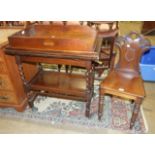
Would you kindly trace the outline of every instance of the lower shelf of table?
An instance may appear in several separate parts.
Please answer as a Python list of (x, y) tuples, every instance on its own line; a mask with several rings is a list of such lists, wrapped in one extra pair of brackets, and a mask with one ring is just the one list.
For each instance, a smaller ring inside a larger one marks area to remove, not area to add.
[(62, 95), (66, 95), (77, 96), (84, 97), (87, 95), (86, 90), (86, 78), (84, 75), (74, 74), (68, 74), (61, 72), (45, 71), (41, 71), (32, 81), (30, 85), (30, 89), (32, 90), (39, 91), (44, 91), (49, 93), (53, 93)]

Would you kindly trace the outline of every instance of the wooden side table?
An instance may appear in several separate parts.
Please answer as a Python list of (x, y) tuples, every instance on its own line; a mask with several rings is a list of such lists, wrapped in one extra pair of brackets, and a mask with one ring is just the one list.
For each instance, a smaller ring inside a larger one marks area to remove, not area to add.
[[(30, 103), (32, 103), (34, 99), (38, 94), (59, 97), (70, 99), (81, 100), (86, 102), (86, 109), (85, 113), (88, 118), (90, 114), (90, 108), (91, 100), (93, 95), (94, 73), (94, 61), (98, 59), (98, 53), (94, 50), (98, 49), (97, 32), (89, 27), (88, 26), (72, 25), (34, 25), (9, 37), (9, 44), (5, 51), (7, 54), (15, 56), (18, 67), (25, 90), (27, 93), (32, 95), (29, 98)], [(46, 71), (39, 66), (38, 71), (30, 80), (25, 79), (26, 74), (23, 69), (23, 63), (40, 64), (38, 63), (60, 64), (77, 66), (86, 68), (86, 75), (73, 74), (69, 74), (60, 72), (56, 72)]]

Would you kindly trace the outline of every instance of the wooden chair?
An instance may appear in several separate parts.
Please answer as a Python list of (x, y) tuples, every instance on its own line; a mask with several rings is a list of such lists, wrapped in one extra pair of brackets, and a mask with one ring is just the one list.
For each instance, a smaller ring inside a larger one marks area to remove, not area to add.
[[(105, 69), (113, 68), (115, 58), (115, 54), (113, 50), (115, 40), (118, 35), (118, 22), (116, 21), (87, 21), (87, 25), (91, 27), (96, 29), (98, 32), (98, 38), (101, 38), (97, 40), (102, 43), (101, 44), (101, 47), (99, 51), (99, 61), (95, 62), (95, 70), (98, 74), (99, 78)], [(70, 71), (71, 74), (73, 70), (73, 69), (78, 67), (75, 66), (71, 66)], [(97, 45), (99, 45), (100, 48), (100, 43)], [(81, 25), (83, 24), (81, 21)]]
[(95, 70), (97, 71), (98, 75), (98, 76), (102, 76), (101, 75), (105, 69), (109, 69), (111, 70), (114, 66), (114, 64), (116, 53), (114, 50), (114, 44), (115, 40), (118, 35), (118, 31), (116, 28), (115, 30), (111, 30), (106, 32), (102, 31), (99, 31), (98, 36), (100, 36), (102, 38), (102, 42), (101, 49), (99, 55), (99, 60), (95, 65)]
[(141, 56), (144, 52), (148, 50), (150, 46), (150, 42), (142, 37), (143, 36), (136, 34), (138, 33), (131, 32), (131, 33), (124, 37), (119, 37), (117, 41), (116, 42), (117, 47), (118, 47), (120, 52), (120, 56), (119, 61), (117, 65), (101, 83), (100, 85), (99, 94), (99, 98), (98, 117), (100, 121), (103, 113), (104, 95), (107, 94), (114, 96), (117, 96), (121, 98), (126, 98), (132, 101), (134, 101), (134, 107), (130, 125), (130, 128), (132, 128), (137, 117), (140, 107), (140, 106), (145, 95), (145, 93), (142, 79), (141, 78), (139, 71), (139, 64)]
[(118, 22), (116, 21), (90, 21), (92, 22), (88, 22), (88, 25), (95, 28), (98, 32), (98, 36), (102, 39), (101, 48), (99, 55), (99, 60), (95, 65), (95, 69), (98, 74), (99, 78), (100, 77), (104, 70), (107, 69), (112, 69), (114, 65), (115, 56), (116, 54), (113, 49), (115, 40), (118, 35), (119, 28), (118, 27)]

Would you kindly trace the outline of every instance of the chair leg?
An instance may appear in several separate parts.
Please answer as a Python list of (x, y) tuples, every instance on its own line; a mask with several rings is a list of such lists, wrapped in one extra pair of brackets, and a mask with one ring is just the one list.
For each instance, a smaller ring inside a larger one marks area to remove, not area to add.
[(58, 64), (58, 72), (60, 72), (62, 65)]
[(98, 118), (100, 121), (103, 114), (103, 110), (104, 98), (104, 94), (102, 93), (101, 95), (101, 89), (99, 95), (98, 109)]
[(101, 76), (105, 69), (102, 68), (97, 70), (98, 77), (102, 77)]
[(137, 118), (140, 108), (140, 107), (142, 100), (141, 98), (137, 98), (135, 101), (135, 103), (132, 116), (130, 124), (130, 129), (132, 129)]
[(110, 70), (112, 70), (114, 67), (115, 60), (116, 54), (117, 53), (113, 53), (111, 60), (110, 66)]
[(33, 103), (37, 96), (37, 94), (38, 93), (34, 92), (31, 91), (28, 95), (28, 104), (31, 109), (32, 107), (33, 109), (34, 105)]
[[(86, 106), (85, 115), (88, 119), (90, 116), (90, 103), (86, 103)], [(88, 100), (88, 102), (89, 102), (89, 101)]]
[(85, 116), (88, 118), (90, 117), (90, 111), (91, 99), (91, 95), (89, 93), (86, 104)]
[(65, 67), (66, 73), (68, 73), (69, 67), (69, 65), (66, 65)]
[[(69, 66), (70, 65), (65, 65), (66, 74), (67, 72), (68, 74)], [(58, 64), (58, 72), (60, 72), (62, 65)]]

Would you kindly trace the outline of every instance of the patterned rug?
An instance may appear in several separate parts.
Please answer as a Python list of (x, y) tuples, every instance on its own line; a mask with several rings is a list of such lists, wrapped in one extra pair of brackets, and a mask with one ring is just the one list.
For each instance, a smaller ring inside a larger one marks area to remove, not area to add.
[(129, 128), (130, 122), (133, 106), (129, 101), (125, 101), (125, 104), (122, 100), (114, 98), (116, 99), (114, 100), (107, 96), (105, 98), (104, 107), (104, 111), (103, 116), (101, 121), (98, 121), (97, 113), (98, 109), (98, 88), (96, 84), (94, 98), (92, 99), (91, 110), (91, 116), (90, 118), (86, 118), (84, 114), (85, 112), (85, 104), (86, 103), (77, 101), (60, 99), (56, 98), (47, 97), (39, 96), (36, 99), (34, 103), (34, 108), (30, 110), (29, 106), (24, 112), (18, 112), (11, 108), (1, 109), (0, 110), (0, 117), (13, 118), (32, 121), (40, 123), (47, 123), (53, 125), (63, 125), (68, 124), (74, 127), (81, 127), (89, 129), (107, 129), (118, 130), (124, 133), (146, 133), (147, 129), (144, 116), (142, 111), (142, 107), (134, 127), (131, 131)]

